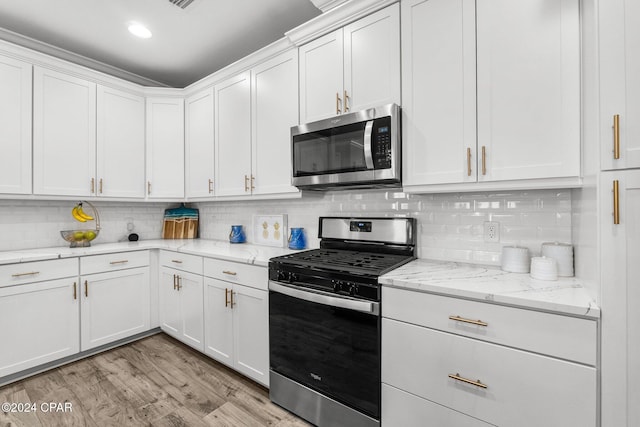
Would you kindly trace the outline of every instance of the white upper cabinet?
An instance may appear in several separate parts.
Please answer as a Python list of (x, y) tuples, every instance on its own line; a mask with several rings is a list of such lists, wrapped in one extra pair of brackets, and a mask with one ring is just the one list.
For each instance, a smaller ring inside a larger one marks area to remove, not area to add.
[(99, 85), (97, 89), (97, 159), (96, 196), (117, 197), (145, 198), (145, 102), (143, 97)]
[(184, 198), (184, 100), (179, 98), (146, 98), (147, 177), (147, 197), (151, 199)]
[(637, 0), (609, 0), (601, 3), (598, 10), (599, 22), (600, 93), (600, 124), (601, 164), (602, 169), (619, 169), (640, 167), (640, 78), (640, 5)]
[(390, 103), (400, 104), (400, 49), (399, 4), (397, 3), (300, 47), (300, 123), (306, 123), (344, 113)]
[(88, 81), (39, 67), (34, 67), (33, 158), (34, 194), (43, 195), (91, 196), (96, 193), (95, 170), (96, 108), (96, 85)]
[(579, 184), (581, 163), (580, 150), (580, 37), (578, 0), (562, 0), (557, 2), (490, 0), (410, 0), (402, 3), (403, 38), (403, 134), (404, 168), (403, 184), (408, 191), (451, 191), (478, 187), (469, 183), (481, 182), (486, 189), (521, 187), (561, 187)]
[(578, 177), (580, 172), (580, 45), (579, 0), (539, 1), (477, 0), (477, 74), (478, 158), (478, 181), (494, 181), (562, 177)]
[(403, 47), (402, 66), (403, 78), (403, 146), (405, 175), (403, 181), (406, 186), (417, 184), (444, 184), (476, 181), (475, 161), (476, 157), (476, 86), (475, 21), (475, 0), (411, 0), (402, 3), (402, 33)]
[(288, 193), (298, 193), (297, 188), (291, 185), (292, 172), (291, 167), (291, 138), (290, 128), (298, 124), (298, 60), (297, 51), (291, 50), (255, 67), (251, 72), (252, 102), (252, 171), (254, 178), (254, 187), (252, 191), (253, 195)]
[(216, 159), (215, 176), (215, 187), (216, 195), (225, 196), (250, 195), (254, 180), (251, 171), (251, 87), (250, 72), (248, 71), (223, 81), (215, 86), (215, 155)]
[(185, 100), (185, 189), (187, 198), (210, 197), (214, 195), (214, 95), (213, 89), (209, 88)]
[(0, 55), (0, 147), (2, 147), (2, 156), (0, 156), (0, 193), (17, 194), (30, 194), (32, 185), (31, 180), (31, 158), (32, 120), (31, 116), (32, 104), (32, 65)]

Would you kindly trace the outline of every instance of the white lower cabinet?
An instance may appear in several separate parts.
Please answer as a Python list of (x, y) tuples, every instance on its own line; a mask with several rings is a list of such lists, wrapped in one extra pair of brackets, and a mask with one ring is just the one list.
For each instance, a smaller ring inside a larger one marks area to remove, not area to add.
[[(0, 266), (0, 325), (2, 325), (2, 339), (0, 349), (0, 378), (18, 372), (77, 353), (79, 349), (79, 291), (77, 279), (77, 259), (67, 259), (58, 261), (49, 261)], [(48, 278), (54, 275), (61, 278)]]
[[(536, 330), (539, 326), (521, 322), (518, 312), (529, 313), (524, 309), (515, 309), (510, 319), (503, 318), (503, 306), (477, 302), (478, 307), (468, 305), (468, 301), (449, 297), (445, 302), (440, 296), (403, 290), (404, 298), (384, 299), (390, 288), (383, 288), (383, 298), (386, 302), (383, 308), (382, 333), (382, 375), (383, 389), (382, 412), (383, 426), (423, 426), (426, 417), (440, 427), (479, 426), (489, 425), (526, 427), (551, 426), (597, 426), (597, 380), (596, 361), (591, 358), (591, 350), (575, 356), (563, 351), (556, 355)], [(422, 317), (409, 307), (406, 316), (402, 308), (411, 301), (418, 300), (428, 306), (430, 298), (452, 312), (454, 319), (461, 313), (470, 313), (466, 317), (482, 324), (465, 323), (466, 327), (455, 328), (449, 323), (436, 321), (429, 310), (423, 310)], [(544, 316), (558, 317), (558, 327), (546, 329), (560, 343), (570, 338), (574, 330), (563, 323), (560, 315), (539, 313)], [(516, 340), (509, 342), (509, 333), (506, 322), (521, 325), (522, 334), (531, 338), (526, 347)], [(590, 329), (588, 323), (596, 324), (595, 319), (574, 319), (586, 323), (585, 330)], [(593, 348), (598, 348), (595, 333), (591, 342)], [(482, 310), (481, 316), (474, 316), (476, 310)], [(577, 349), (584, 348), (578, 342)]]
[(81, 350), (85, 351), (150, 329), (150, 293), (149, 266), (131, 269), (87, 275), (81, 277)]
[[(262, 384), (268, 386), (269, 368), (268, 345), (268, 309), (267, 272), (264, 268), (214, 260), (205, 259), (205, 276), (223, 276), (228, 279), (223, 281), (219, 278), (205, 277), (204, 281), (205, 289), (205, 353), (215, 359)], [(240, 284), (238, 280), (254, 279)]]
[(201, 275), (161, 266), (160, 279), (160, 290), (159, 294), (160, 306), (159, 312), (160, 316), (161, 329), (168, 334), (200, 351), (204, 351), (203, 306), (203, 279)]

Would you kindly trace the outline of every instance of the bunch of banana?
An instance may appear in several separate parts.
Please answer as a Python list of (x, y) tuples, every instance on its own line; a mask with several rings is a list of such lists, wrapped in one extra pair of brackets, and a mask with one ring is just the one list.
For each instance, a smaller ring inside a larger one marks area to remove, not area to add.
[(75, 219), (80, 222), (84, 222), (92, 220), (94, 220), (94, 218), (83, 211), (82, 203), (78, 203), (72, 210), (71, 213), (74, 219)]

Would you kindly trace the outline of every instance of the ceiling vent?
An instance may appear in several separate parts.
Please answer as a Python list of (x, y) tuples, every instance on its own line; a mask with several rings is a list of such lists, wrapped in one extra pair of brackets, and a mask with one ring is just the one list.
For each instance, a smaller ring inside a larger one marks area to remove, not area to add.
[(195, 0), (169, 0), (169, 2), (183, 9), (185, 9)]

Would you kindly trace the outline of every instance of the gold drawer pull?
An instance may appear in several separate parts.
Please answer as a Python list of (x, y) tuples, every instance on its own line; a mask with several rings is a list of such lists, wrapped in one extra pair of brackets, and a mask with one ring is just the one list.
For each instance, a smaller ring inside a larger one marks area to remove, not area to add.
[(34, 272), (30, 272), (22, 273), (12, 274), (12, 277), (20, 277), (24, 276), (35, 275), (40, 274), (40, 272), (36, 271)]
[(110, 264), (113, 265), (128, 263), (130, 261), (126, 260), (120, 260), (118, 261), (111, 261)]
[(463, 318), (459, 316), (449, 316), (449, 319), (452, 320), (476, 325), (485, 327), (489, 324), (480, 320), (475, 320)]
[(171, 260), (171, 262), (179, 264), (181, 264), (184, 262), (180, 260)]
[(237, 273), (233, 271), (224, 270), (223, 273), (224, 274), (235, 276), (237, 275)]
[(480, 388), (486, 389), (489, 387), (488, 386), (484, 384), (479, 380), (474, 381), (460, 376), (459, 375), (458, 373), (454, 374), (449, 374), (448, 377), (455, 380), (459, 381), (476, 386)]

